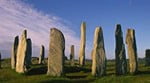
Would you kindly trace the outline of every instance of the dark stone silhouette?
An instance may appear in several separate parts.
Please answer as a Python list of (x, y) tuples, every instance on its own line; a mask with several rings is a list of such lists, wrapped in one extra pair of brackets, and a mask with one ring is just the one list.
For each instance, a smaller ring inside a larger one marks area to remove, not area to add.
[(28, 38), (27, 41), (27, 46), (26, 57), (26, 61), (25, 63), (26, 65), (28, 69), (32, 63), (32, 42), (30, 38)]
[(70, 65), (73, 66), (74, 66), (74, 45), (71, 45), (70, 52), (71, 50), (70, 57)]
[(122, 75), (127, 73), (127, 63), (126, 59), (125, 46), (123, 42), (123, 33), (121, 27), (120, 23), (119, 25), (118, 23), (116, 26), (115, 36), (116, 42), (116, 47), (115, 52), (116, 62), (115, 60), (116, 64), (116, 74), (118, 75)]
[(1, 52), (0, 55), (0, 69), (1, 67), (1, 60), (2, 62), (1, 57)]
[(145, 64), (146, 66), (150, 66), (150, 49), (147, 49), (145, 55)]
[(19, 36), (16, 36), (14, 40), (14, 43), (12, 47), (11, 62), (11, 68), (14, 69), (15, 69), (16, 65), (17, 52), (19, 41)]

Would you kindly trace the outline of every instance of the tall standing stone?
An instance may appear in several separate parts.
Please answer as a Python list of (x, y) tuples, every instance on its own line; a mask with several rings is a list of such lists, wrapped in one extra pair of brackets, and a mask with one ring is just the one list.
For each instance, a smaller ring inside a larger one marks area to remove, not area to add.
[(40, 50), (39, 63), (39, 64), (43, 64), (44, 62), (45, 53), (45, 49), (43, 45), (42, 45)]
[(145, 64), (146, 66), (150, 66), (150, 49), (146, 49), (145, 56)]
[(26, 70), (25, 60), (27, 49), (27, 40), (26, 42), (27, 36), (27, 32), (28, 31), (24, 30), (21, 36), (18, 47), (17, 53), (17, 57), (16, 68), (16, 72), (20, 73), (24, 73)]
[(64, 53), (65, 49), (65, 40), (64, 36), (62, 32), (55, 28), (52, 28), (50, 31), (50, 42), (49, 46), (50, 44), (49, 49), (48, 64), (48, 68), (47, 75), (52, 76), (56, 76), (58, 77), (63, 75), (64, 73), (64, 59), (63, 59), (65, 55)]
[(129, 64), (129, 69), (131, 74), (133, 74), (137, 73), (138, 69), (137, 55), (137, 50), (136, 43), (135, 34), (135, 30), (133, 29), (128, 29), (127, 31), (126, 38), (126, 42), (128, 50)]
[(85, 53), (86, 39), (86, 23), (84, 21), (81, 25), (81, 38), (80, 43), (79, 56), (79, 64), (80, 66), (84, 66), (85, 64)]
[(32, 63), (31, 60), (32, 62), (32, 42), (30, 38), (29, 38), (26, 40), (27, 44), (27, 48), (25, 60), (26, 60), (25, 63), (27, 68), (29, 68)]
[(16, 65), (17, 53), (18, 46), (19, 42), (19, 36), (16, 36), (14, 42), (13, 46), (12, 47), (11, 62), (11, 68), (14, 69), (15, 69)]
[(121, 25), (119, 24), (117, 24), (115, 33), (116, 45), (115, 53), (116, 61), (116, 74), (118, 75), (122, 75), (127, 73), (127, 63), (126, 59), (125, 46), (123, 42), (123, 33), (121, 27)]
[(70, 62), (71, 66), (74, 66), (74, 45), (71, 45), (71, 47), (70, 52), (71, 50), (70, 57)]
[(106, 57), (104, 43), (103, 32), (101, 27), (97, 27), (95, 30), (94, 40), (94, 44), (93, 47), (94, 45), (92, 52), (92, 75), (98, 77), (102, 76), (106, 74)]
[(93, 50), (92, 48), (91, 55), (91, 60), (93, 60)]

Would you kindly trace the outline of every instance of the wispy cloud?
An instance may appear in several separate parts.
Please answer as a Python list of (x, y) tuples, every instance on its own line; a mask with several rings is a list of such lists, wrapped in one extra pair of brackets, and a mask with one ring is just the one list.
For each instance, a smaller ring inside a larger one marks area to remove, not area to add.
[[(9, 57), (11, 52), (11, 47), (14, 40), (14, 38), (16, 35), (20, 35), (24, 29), (27, 29), (28, 31), (28, 38), (29, 36), (32, 40), (33, 44), (33, 54), (34, 56), (38, 56), (39, 52), (39, 48), (43, 43), (47, 50), (49, 47), (49, 34), (50, 28), (51, 28), (55, 27), (59, 29), (64, 33), (66, 40), (66, 55), (68, 55), (70, 50), (70, 45), (75, 44), (77, 49), (78, 48), (79, 42), (79, 38), (75, 37), (76, 33), (69, 28), (69, 25), (66, 24), (64, 20), (56, 16), (48, 14), (44, 14), (43, 12), (37, 10), (31, 6), (21, 1), (17, 0), (0, 0), (0, 49), (2, 52), (3, 57)], [(78, 50), (76, 50), (76, 53), (78, 53)], [(4, 50), (6, 51), (3, 51)]]

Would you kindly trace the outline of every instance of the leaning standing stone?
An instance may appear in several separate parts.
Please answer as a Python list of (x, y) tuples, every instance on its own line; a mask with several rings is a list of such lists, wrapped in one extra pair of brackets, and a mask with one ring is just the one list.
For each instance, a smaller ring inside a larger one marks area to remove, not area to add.
[(150, 66), (150, 49), (147, 49), (145, 55), (145, 64), (146, 66)]
[(20, 73), (24, 73), (26, 70), (25, 60), (27, 48), (27, 41), (26, 43), (27, 36), (27, 32), (28, 31), (24, 30), (21, 36), (18, 47), (17, 53), (17, 57), (16, 68), (16, 72)]
[(13, 46), (12, 47), (11, 62), (11, 68), (14, 69), (15, 69), (16, 65), (17, 52), (19, 41), (19, 37), (17, 36), (16, 35)]
[(50, 31), (50, 42), (49, 46), (50, 44), (49, 49), (48, 64), (48, 68), (47, 75), (52, 76), (56, 76), (58, 77), (63, 75), (64, 73), (64, 59), (63, 59), (65, 55), (64, 56), (65, 46), (65, 40), (64, 36), (62, 32), (55, 28), (52, 28)]
[(25, 57), (26, 61), (25, 64), (26, 62), (26, 67), (29, 68), (32, 63), (31, 60), (32, 62), (32, 42), (30, 38), (29, 38), (25, 41), (27, 41), (27, 45), (26, 58)]
[(133, 74), (137, 73), (138, 69), (137, 55), (137, 50), (136, 43), (135, 34), (135, 30), (132, 29), (128, 29), (127, 31), (126, 38), (126, 42), (128, 50), (129, 64), (129, 69), (131, 74)]
[(126, 60), (125, 47), (123, 41), (123, 35), (122, 31), (121, 26), (120, 24), (117, 24), (115, 33), (116, 45), (115, 53), (116, 61), (116, 74), (118, 75), (122, 75), (127, 73), (127, 64)]
[(39, 63), (40, 64), (44, 63), (45, 50), (44, 46), (42, 45), (40, 50)]
[(86, 39), (86, 23), (84, 21), (81, 25), (81, 38), (80, 43), (79, 56), (79, 64), (80, 66), (84, 66), (85, 64), (85, 53)]
[(70, 57), (70, 62), (71, 66), (74, 66), (74, 45), (71, 45), (71, 47), (70, 52), (71, 50)]
[(95, 31), (94, 40), (94, 46), (92, 52), (92, 75), (98, 77), (102, 76), (106, 74), (106, 57), (104, 43), (103, 32), (101, 27), (97, 27)]

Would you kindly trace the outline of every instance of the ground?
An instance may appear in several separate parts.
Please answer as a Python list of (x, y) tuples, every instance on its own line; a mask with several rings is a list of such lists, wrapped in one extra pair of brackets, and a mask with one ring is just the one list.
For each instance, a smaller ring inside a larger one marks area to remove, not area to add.
[[(139, 60), (139, 70), (138, 74), (134, 75), (130, 75), (129, 73), (123, 76), (116, 76), (115, 73), (115, 61), (113, 60), (108, 60), (107, 65), (107, 75), (103, 77), (96, 78), (91, 76), (91, 61), (89, 60), (86, 61), (86, 66), (82, 68), (78, 67), (78, 61), (76, 61), (76, 65), (72, 67), (70, 66), (69, 61), (65, 61), (65, 72), (66, 74), (62, 77), (50, 77), (46, 75), (47, 69), (47, 64), (45, 64), (39, 65), (38, 63), (38, 59), (33, 57), (32, 62), (33, 63), (28, 73), (23, 74), (19, 74), (14, 71), (16, 70), (12, 70), (10, 67), (10, 59), (3, 59), (2, 62), (2, 69), (0, 69), (0, 83), (35, 83), (61, 83), (59, 82), (64, 83), (150, 83), (150, 67), (145, 66), (144, 64), (144, 60), (142, 59)], [(47, 63), (47, 61), (45, 62)]]

